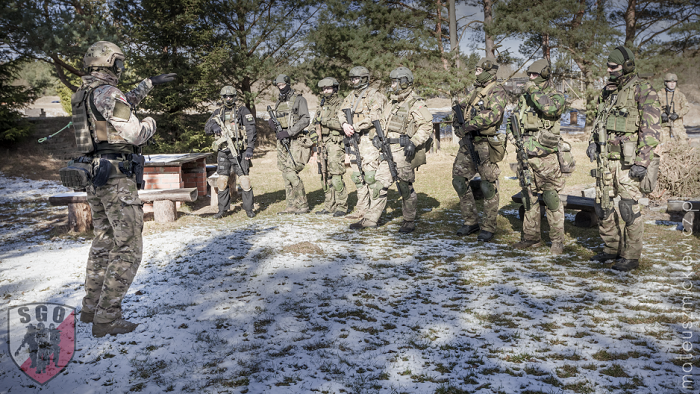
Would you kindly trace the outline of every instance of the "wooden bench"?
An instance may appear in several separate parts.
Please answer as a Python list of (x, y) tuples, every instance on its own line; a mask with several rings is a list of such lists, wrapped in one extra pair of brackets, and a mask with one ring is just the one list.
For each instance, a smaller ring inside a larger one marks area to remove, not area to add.
[[(596, 226), (598, 222), (598, 218), (595, 212), (595, 200), (592, 198), (567, 195), (558, 195), (565, 209), (579, 210), (575, 217), (574, 226), (587, 228)], [(512, 196), (512, 201), (522, 204), (522, 192), (519, 192)], [(521, 221), (524, 218), (525, 208), (521, 205), (519, 209), (519, 217)], [(542, 195), (539, 195), (538, 201), (541, 207), (544, 207), (545, 205)]]
[[(137, 193), (142, 202), (154, 203), (154, 218), (155, 222), (160, 223), (173, 222), (177, 219), (175, 202), (192, 202), (197, 200), (198, 194), (198, 188), (182, 188), (178, 189), (148, 190), (141, 190)], [(72, 192), (59, 194), (49, 197), (49, 203), (53, 206), (68, 206), (68, 219), (70, 231), (81, 232), (88, 231), (92, 226), (92, 218), (86, 192)]]

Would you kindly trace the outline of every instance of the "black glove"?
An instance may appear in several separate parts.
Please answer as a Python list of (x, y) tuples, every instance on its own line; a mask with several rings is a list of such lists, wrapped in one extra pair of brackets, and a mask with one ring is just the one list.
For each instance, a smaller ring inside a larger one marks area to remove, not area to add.
[(253, 149), (252, 147), (248, 147), (245, 151), (244, 156), (244, 158), (248, 160), (252, 159), (253, 155)]
[(271, 119), (268, 119), (268, 124), (271, 130), (276, 131), (276, 126), (275, 122)]
[(381, 141), (379, 137), (376, 134), (372, 140), (373, 147), (374, 146), (377, 150), (381, 151), (382, 147)]
[(280, 140), (291, 137), (290, 136), (289, 133), (285, 130), (282, 131), (276, 134), (277, 139)]
[(175, 80), (177, 75), (176, 73), (169, 73), (167, 74), (162, 74), (154, 77), (150, 77), (150, 79), (153, 85), (157, 85), (171, 82)]
[(645, 176), (647, 172), (647, 168), (643, 166), (638, 165), (634, 164), (630, 169), (629, 172), (629, 176), (633, 178), (643, 179)]
[(415, 156), (416, 151), (416, 147), (410, 138), (405, 139), (407, 140), (404, 145), (404, 154), (408, 162), (411, 162)]
[(218, 136), (221, 135), (222, 131), (220, 126), (216, 123), (214, 123), (211, 127), (211, 132), (208, 134), (213, 134)]
[(674, 113), (671, 114), (667, 117), (672, 121), (674, 121), (680, 117), (674, 112)]
[(588, 147), (586, 151), (586, 154), (589, 158), (592, 163), (596, 160), (597, 150), (597, 145), (595, 142), (591, 142)]
[(661, 122), (663, 123), (667, 123), (669, 121), (669, 117), (667, 113), (666, 112), (662, 112), (661, 115)]

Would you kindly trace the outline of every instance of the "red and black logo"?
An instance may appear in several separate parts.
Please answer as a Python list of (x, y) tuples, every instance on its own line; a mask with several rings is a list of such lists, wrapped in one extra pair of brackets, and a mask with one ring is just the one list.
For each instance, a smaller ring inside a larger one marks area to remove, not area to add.
[(29, 377), (38, 383), (43, 385), (60, 373), (72, 359), (75, 352), (76, 327), (75, 308), (65, 305), (50, 303), (34, 303), (10, 307), (8, 313), (9, 353), (16, 365)]

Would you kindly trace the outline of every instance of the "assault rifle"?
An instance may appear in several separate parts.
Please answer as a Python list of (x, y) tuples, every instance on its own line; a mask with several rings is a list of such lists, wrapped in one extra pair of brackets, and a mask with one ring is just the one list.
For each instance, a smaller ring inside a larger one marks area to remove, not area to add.
[[(317, 152), (317, 158), (318, 172), (321, 176), (322, 186), (325, 193), (328, 189), (327, 180), (328, 182), (328, 153), (327, 149), (323, 140), (322, 129), (320, 122), (319, 117), (316, 117), (317, 120), (315, 122), (317, 130), (318, 137)], [(322, 108), (325, 102), (325, 98), (323, 98), (321, 102), (320, 107)]]
[[(474, 146), (473, 140), (473, 136), (471, 132), (464, 135), (460, 140), (459, 145), (462, 146), (466, 145), (471, 157), (475, 169), (479, 170), (477, 169), (480, 163), (480, 159), (477, 151)], [(452, 108), (455, 118), (461, 130), (464, 130), (465, 126), (465, 119), (464, 119), (461, 107), (456, 100)]]
[[(275, 131), (276, 135), (283, 131), (283, 129), (279, 121), (276, 116), (275, 112), (268, 104), (267, 110), (271, 120), (275, 126)], [(290, 150), (290, 138), (285, 138), (280, 141), (282, 145), (286, 150), (289, 156), (292, 161), (294, 167), (298, 166), (297, 165)]]
[[(615, 104), (617, 100), (617, 94), (612, 94), (607, 98), (599, 105), (597, 114), (593, 126), (593, 130), (592, 134), (596, 140), (597, 147), (596, 168), (591, 170), (591, 176), (596, 178), (595, 212), (600, 219), (606, 219), (614, 208), (612, 199), (610, 197), (610, 192), (612, 189), (612, 175), (608, 167), (608, 158), (609, 154), (608, 143), (608, 135), (606, 127), (608, 117), (612, 108)], [(610, 102), (607, 108), (605, 108), (605, 100)]]
[[(242, 168), (238, 158), (239, 153), (233, 141), (232, 137), (234, 130), (231, 130), (217, 115), (212, 119), (221, 127), (222, 136), (214, 142), (215, 150), (219, 150), (219, 149), (223, 143), (227, 143), (228, 148), (235, 159), (238, 166), (242, 171)], [(235, 122), (234, 123), (234, 128), (238, 129)]]
[[(362, 182), (363, 184), (365, 181), (365, 176), (364, 171), (362, 168), (362, 162), (359, 147), (359, 140), (360, 136), (357, 130), (351, 137), (347, 137), (354, 151), (352, 153), (355, 155), (357, 164)], [(346, 114), (347, 123), (353, 127), (353, 116), (351, 108), (347, 108), (341, 110)]]
[(396, 182), (398, 178), (398, 173), (397, 166), (393, 158), (390, 144), (384, 133), (380, 124), (379, 119), (372, 122), (376, 130), (377, 136), (379, 137), (381, 145), (381, 152), (383, 156), (384, 160), (386, 160), (389, 166), (390, 173), (392, 177), (393, 182)]
[(530, 195), (534, 195), (531, 188), (532, 182), (532, 175), (528, 159), (528, 155), (525, 149), (522, 135), (518, 118), (514, 114), (510, 116), (511, 131), (515, 141), (517, 155), (516, 155), (519, 166), (518, 177), (520, 185), (522, 189), (522, 198), (523, 204), (526, 210), (529, 210), (532, 205)]

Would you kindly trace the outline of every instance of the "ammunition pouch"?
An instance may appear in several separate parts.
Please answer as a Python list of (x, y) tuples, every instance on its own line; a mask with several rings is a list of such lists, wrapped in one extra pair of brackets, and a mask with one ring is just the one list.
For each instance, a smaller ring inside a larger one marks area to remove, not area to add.
[(640, 183), (640, 191), (645, 194), (649, 194), (653, 192), (657, 185), (658, 179), (660, 158), (657, 156), (651, 160), (650, 164), (647, 168), (647, 171), (644, 177)]
[(66, 167), (60, 169), (59, 172), (61, 182), (65, 187), (73, 189), (85, 189), (90, 183), (92, 179), (92, 159), (85, 157), (81, 157), (75, 160), (71, 160)]
[(553, 149), (558, 147), (560, 139), (560, 134), (552, 132), (552, 129), (542, 129), (539, 133), (538, 142), (546, 148)]
[(634, 164), (636, 157), (637, 141), (630, 140), (622, 143), (622, 164), (625, 166), (630, 166)]
[(565, 174), (573, 173), (575, 169), (576, 163), (573, 155), (571, 152), (571, 146), (569, 143), (562, 140), (558, 146), (558, 150), (557, 154), (561, 172)]
[(500, 133), (488, 137), (487, 139), (489, 146), (489, 161), (494, 164), (502, 161), (505, 156), (506, 152), (507, 139), (505, 134)]

